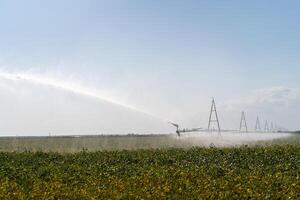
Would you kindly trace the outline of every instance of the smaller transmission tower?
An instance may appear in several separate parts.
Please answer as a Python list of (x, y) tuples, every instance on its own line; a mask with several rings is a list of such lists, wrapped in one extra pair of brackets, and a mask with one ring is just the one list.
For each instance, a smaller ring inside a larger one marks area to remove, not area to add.
[(278, 132), (278, 127), (276, 121), (274, 124), (274, 132)]
[(265, 124), (264, 131), (267, 132), (269, 131), (269, 127), (268, 122), (266, 119)]
[(274, 130), (273, 122), (271, 122), (270, 129), (271, 132), (275, 131)]
[[(219, 134), (220, 132), (220, 127), (219, 123), (218, 116), (215, 103), (214, 98), (212, 98), (212, 102), (210, 112), (208, 127), (208, 132), (209, 130), (213, 130), (215, 129), (211, 129), (212, 122), (216, 122), (218, 129)], [(214, 113), (215, 117), (213, 120), (212, 116)]]
[(255, 128), (255, 131), (261, 131), (261, 127), (259, 117), (257, 116)]
[(242, 111), (240, 125), (240, 130), (241, 132), (244, 127), (245, 129), (245, 131), (248, 132), (248, 130), (245, 116), (244, 111)]

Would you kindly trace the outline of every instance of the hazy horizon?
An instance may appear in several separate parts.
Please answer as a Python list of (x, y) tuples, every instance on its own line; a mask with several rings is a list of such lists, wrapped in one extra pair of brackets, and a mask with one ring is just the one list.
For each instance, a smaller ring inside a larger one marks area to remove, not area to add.
[(249, 129), (253, 129), (258, 115), (262, 128), (266, 120), (290, 130), (300, 130), (299, 116), (300, 108), (300, 47), (300, 12), (300, 3), (296, 1), (277, 1), (272, 3), (257, 1), (246, 2), (234, 1), (127, 1), (114, 0), (110, 1), (81, 0), (51, 1), (14, 1), (2, 0), (0, 4), (0, 88), (0, 134), (22, 132), (38, 132), (99, 133), (104, 132), (167, 132), (175, 130), (167, 121), (172, 121), (189, 128), (199, 127), (207, 128), (211, 98), (215, 98), (222, 129), (238, 129), (242, 110), (245, 111)]

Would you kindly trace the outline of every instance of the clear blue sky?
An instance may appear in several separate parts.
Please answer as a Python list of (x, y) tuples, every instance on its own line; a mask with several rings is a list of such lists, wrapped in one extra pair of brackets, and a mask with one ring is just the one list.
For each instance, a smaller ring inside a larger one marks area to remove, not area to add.
[[(264, 89), (268, 91), (275, 87), (279, 87), (293, 90), (293, 94), (299, 102), (298, 91), (300, 84), (300, 1), (230, 1), (175, 1), (111, 0), (107, 1), (95, 0), (66, 0), (32, 1), (0, 0), (0, 69), (11, 73), (29, 70), (38, 74), (57, 73), (64, 77), (72, 76), (92, 87), (102, 90), (109, 90), (113, 96), (155, 114), (180, 120), (187, 119), (200, 115), (205, 119), (207, 111), (201, 113), (201, 109), (206, 109), (211, 96), (216, 96), (217, 100), (222, 103), (251, 94), (256, 95), (255, 91)], [(284, 121), (283, 125), (295, 128), (290, 122)], [(289, 108), (283, 112), (292, 112)], [(299, 103), (294, 105), (299, 108)]]

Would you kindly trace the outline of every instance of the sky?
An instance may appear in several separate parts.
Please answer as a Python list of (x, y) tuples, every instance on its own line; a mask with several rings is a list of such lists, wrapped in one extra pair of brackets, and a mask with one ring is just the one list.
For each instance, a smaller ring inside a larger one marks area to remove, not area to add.
[[(8, 0), (0, 0), (0, 95), (7, 100), (4, 108), (16, 106), (12, 99), (21, 97), (26, 91), (31, 98), (40, 98), (39, 102), (29, 101), (12, 109), (4, 109), (1, 113), (0, 119), (7, 121), (5, 127), (0, 126), (0, 132), (19, 132), (24, 126), (28, 132), (52, 131), (48, 128), (33, 129), (33, 122), (37, 120), (44, 109), (49, 109), (51, 101), (62, 101), (61, 107), (50, 107), (61, 110), (73, 103), (74, 99), (65, 97), (59, 90), (64, 88), (49, 89), (49, 84), (35, 82), (26, 84), (22, 81), (1, 79), (1, 73), (20, 76), (29, 76), (39, 80), (43, 79), (67, 85), (66, 93), (75, 91), (67, 90), (74, 87), (83, 90), (89, 90), (105, 99), (143, 111), (164, 120), (170, 120), (178, 123), (185, 127), (207, 127), (211, 98), (215, 98), (222, 128), (238, 129), (241, 111), (245, 111), (248, 127), (253, 127), (258, 115), (263, 125), (265, 120), (291, 130), (300, 129), (298, 114), (300, 110), (300, 24), (299, 1), (236, 1), (198, 1), (194, 0), (178, 1), (112, 0), (108, 1), (94, 0), (54, 0), (48, 1), (30, 0), (26, 1)], [(26, 119), (21, 117), (31, 106), (41, 108), (30, 118), (32, 126), (26, 125)], [(52, 121), (50, 127), (56, 126), (56, 130), (68, 130), (62, 126), (61, 113), (56, 113), (56, 122)], [(80, 107), (85, 108), (91, 101), (81, 99)], [(56, 99), (40, 97), (45, 91)], [(18, 116), (18, 121), (8, 121), (7, 116)], [(84, 132), (87, 125), (78, 128), (71, 131)], [(88, 125), (96, 130), (102, 129), (96, 123)], [(17, 125), (20, 129), (9, 128), (9, 123)], [(29, 84), (41, 84), (38, 90)], [(87, 123), (88, 118), (82, 116), (82, 123)], [(95, 114), (95, 118), (101, 118), (101, 114)], [(71, 114), (66, 108), (65, 113)]]

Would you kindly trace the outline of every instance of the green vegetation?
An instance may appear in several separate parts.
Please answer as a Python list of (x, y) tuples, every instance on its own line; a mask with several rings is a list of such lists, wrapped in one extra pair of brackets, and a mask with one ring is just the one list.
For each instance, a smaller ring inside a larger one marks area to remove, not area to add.
[(82, 152), (73, 154), (45, 153), (40, 152), (0, 153), (0, 199), (113, 199), (198, 199), (244, 199), (248, 198), (257, 199), (299, 199), (300, 183), (300, 147), (296, 145), (274, 145), (263, 147), (219, 148), (205, 148), (144, 150), (126, 151)]

